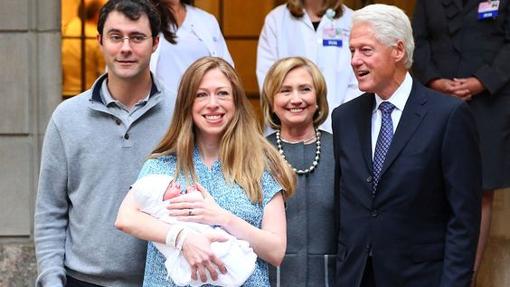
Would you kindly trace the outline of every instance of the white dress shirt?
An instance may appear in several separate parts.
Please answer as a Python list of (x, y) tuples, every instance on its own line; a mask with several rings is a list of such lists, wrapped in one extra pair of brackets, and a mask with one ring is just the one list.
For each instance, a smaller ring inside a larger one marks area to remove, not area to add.
[[(412, 87), (413, 80), (409, 73), (406, 73), (405, 79), (395, 92), (393, 93), (387, 101), (396, 106), (391, 115), (393, 126), (393, 132), (395, 133), (401, 117), (402, 113), (410, 94)], [(372, 112), (371, 127), (371, 136), (372, 158), (374, 156), (377, 139), (381, 128), (382, 112), (378, 109), (379, 105), (385, 100), (381, 99), (377, 94), (375, 96), (376, 104)]]

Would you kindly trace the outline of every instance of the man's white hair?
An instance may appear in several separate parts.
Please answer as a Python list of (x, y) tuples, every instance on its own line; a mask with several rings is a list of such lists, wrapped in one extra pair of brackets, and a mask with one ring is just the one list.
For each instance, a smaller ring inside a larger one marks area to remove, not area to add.
[(379, 4), (371, 4), (373, 5), (368, 5), (361, 9), (357, 10), (353, 13), (353, 25), (357, 23), (365, 23), (371, 26), (378, 41), (388, 46), (394, 46), (399, 40), (404, 43), (405, 53), (404, 63), (406, 68), (410, 69), (413, 61), (414, 43), (412, 28), (408, 17), (401, 9), (393, 5)]

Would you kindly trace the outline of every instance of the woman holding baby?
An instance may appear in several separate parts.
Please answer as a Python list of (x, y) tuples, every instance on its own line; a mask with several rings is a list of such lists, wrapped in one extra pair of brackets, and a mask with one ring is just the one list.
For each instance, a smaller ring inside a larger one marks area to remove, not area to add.
[[(139, 178), (153, 174), (171, 175), (183, 190), (197, 189), (202, 193), (201, 197), (181, 195), (169, 200), (168, 213), (181, 221), (199, 223), (220, 227), (237, 239), (247, 241), (258, 257), (254, 272), (242, 286), (269, 286), (267, 263), (277, 266), (281, 263), (286, 250), (286, 228), (284, 200), (293, 193), (295, 181), (293, 172), (283, 160), (273, 146), (265, 140), (259, 128), (238, 76), (230, 64), (219, 58), (205, 57), (192, 64), (183, 75), (179, 88), (174, 115), (168, 131), (140, 172)], [(130, 191), (121, 205), (116, 225), (119, 229), (141, 239), (161, 243), (182, 245), (182, 253), (191, 267), (191, 277), (205, 282), (208, 276), (214, 279), (229, 271), (211, 249), (211, 242), (226, 240), (215, 234), (203, 234), (184, 229), (176, 224), (167, 224), (143, 212)], [(144, 286), (175, 286), (171, 279), (167, 279), (163, 255), (155, 248), (153, 243), (149, 243), (145, 273)]]

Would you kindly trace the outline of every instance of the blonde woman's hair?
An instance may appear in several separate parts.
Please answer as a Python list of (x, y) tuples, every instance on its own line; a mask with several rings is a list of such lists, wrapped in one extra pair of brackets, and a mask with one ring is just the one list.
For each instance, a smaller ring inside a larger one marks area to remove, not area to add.
[(298, 68), (303, 68), (307, 70), (312, 77), (312, 81), (316, 95), (316, 99), (318, 107), (313, 116), (313, 123), (314, 127), (317, 127), (323, 123), (327, 118), (329, 110), (327, 99), (327, 89), (325, 80), (322, 74), (316, 65), (308, 59), (301, 57), (287, 57), (279, 60), (274, 63), (269, 70), (265, 78), (262, 91), (262, 108), (265, 124), (274, 129), (281, 129), (281, 121), (274, 112), (273, 108), (275, 96), (279, 92), (288, 73)]
[[(324, 0), (322, 7), (318, 16), (322, 17), (329, 8), (336, 12), (334, 18), (340, 18), (343, 14), (343, 6), (341, 0)], [(303, 0), (287, 0), (287, 7), (290, 12), (294, 17), (299, 18), (303, 17), (305, 12), (304, 11), (304, 5)]]
[(225, 178), (228, 182), (236, 183), (243, 188), (247, 195), (253, 203), (261, 203), (263, 195), (260, 181), (265, 170), (269, 171), (282, 187), (282, 195), (286, 199), (292, 195), (295, 189), (295, 174), (278, 152), (264, 137), (255, 117), (254, 113), (237, 74), (231, 65), (221, 58), (213, 57), (205, 57), (196, 61), (185, 71), (180, 83), (173, 117), (168, 131), (150, 156), (154, 158), (163, 155), (175, 155), (177, 159), (176, 177), (183, 173), (187, 180), (197, 181), (192, 159), (196, 141), (196, 133), (192, 117), (192, 107), (200, 84), (205, 74), (210, 71), (216, 69), (222, 72), (231, 84), (235, 109), (234, 115), (225, 130), (220, 141), (220, 153), (219, 158)]

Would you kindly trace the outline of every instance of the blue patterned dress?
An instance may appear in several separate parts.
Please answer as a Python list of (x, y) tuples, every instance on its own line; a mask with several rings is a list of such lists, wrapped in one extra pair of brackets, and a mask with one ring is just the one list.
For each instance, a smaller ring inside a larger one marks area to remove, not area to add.
[[(215, 200), (217, 204), (226, 210), (243, 219), (252, 225), (260, 228), (262, 222), (263, 210), (267, 203), (282, 189), (274, 178), (267, 172), (264, 173), (262, 179), (263, 200), (262, 204), (253, 204), (249, 199), (244, 191), (240, 186), (226, 182), (222, 172), (221, 165), (219, 161), (214, 162), (210, 170), (202, 161), (196, 147), (193, 154), (193, 162), (198, 179), (200, 184), (204, 186)], [(155, 247), (150, 241), (148, 245), (143, 287), (163, 287), (176, 286), (171, 280), (167, 280), (167, 273), (164, 264), (165, 258)], [(176, 156), (163, 156), (158, 158), (147, 160), (144, 165), (140, 173), (139, 178), (151, 174), (162, 174), (174, 176), (176, 165)], [(252, 287), (260, 286), (261, 287), (270, 286), (269, 280), (267, 263), (258, 258), (256, 263), (256, 267), (254, 272), (247, 280), (243, 286)], [(177, 180), (180, 184), (183, 191), (186, 187), (186, 180), (181, 174)]]

